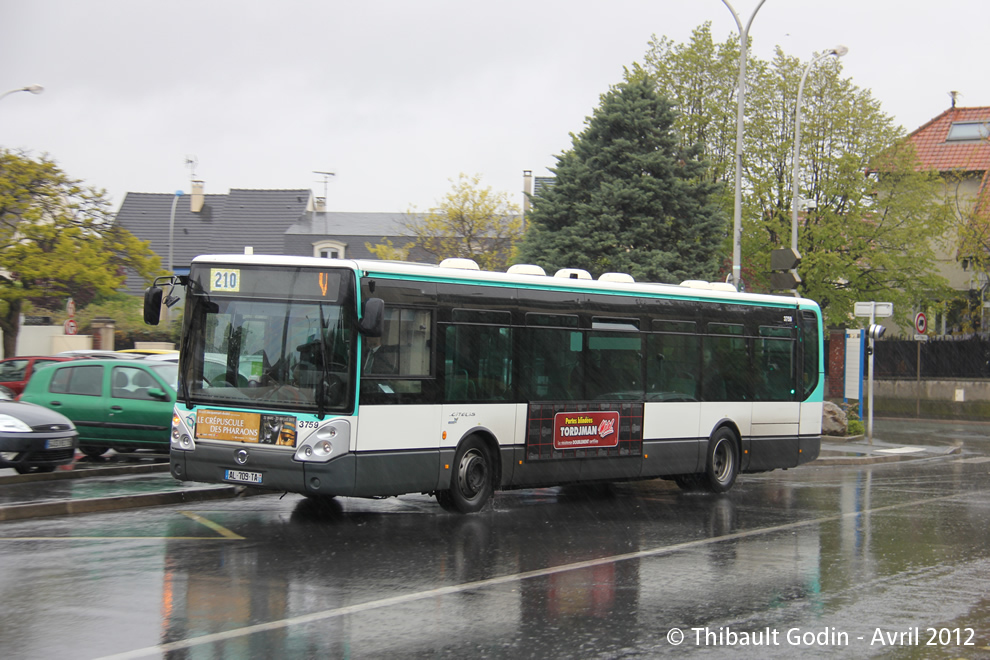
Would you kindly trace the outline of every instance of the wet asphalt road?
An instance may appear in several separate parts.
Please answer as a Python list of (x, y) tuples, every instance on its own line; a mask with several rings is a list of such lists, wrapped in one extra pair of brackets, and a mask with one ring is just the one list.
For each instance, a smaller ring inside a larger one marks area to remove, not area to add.
[(617, 485), (603, 492), (556, 488), (500, 493), (491, 508), (473, 517), (447, 514), (425, 495), (377, 501), (342, 498), (336, 506), (319, 508), (299, 497), (275, 495), (0, 524), (0, 657), (5, 658), (650, 658), (659, 656), (969, 658), (990, 656), (990, 425), (877, 421), (876, 437), (899, 444), (961, 444), (961, 454), (871, 465), (815, 466), (742, 477), (727, 496), (686, 494), (664, 481)]

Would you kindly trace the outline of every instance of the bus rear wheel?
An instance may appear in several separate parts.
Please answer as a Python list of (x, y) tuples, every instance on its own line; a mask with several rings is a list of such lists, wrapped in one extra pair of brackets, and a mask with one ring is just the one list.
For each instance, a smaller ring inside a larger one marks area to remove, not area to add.
[(476, 436), (470, 436), (462, 442), (455, 455), (451, 477), (450, 489), (436, 492), (437, 501), (444, 510), (460, 513), (473, 513), (481, 510), (492, 496), (494, 489), (494, 478), (495, 472), (492, 458), (484, 442)]
[(739, 462), (738, 443), (735, 435), (729, 428), (721, 428), (715, 432), (709, 441), (707, 452), (706, 471), (701, 477), (701, 484), (707, 490), (714, 493), (724, 493), (731, 489), (738, 474)]

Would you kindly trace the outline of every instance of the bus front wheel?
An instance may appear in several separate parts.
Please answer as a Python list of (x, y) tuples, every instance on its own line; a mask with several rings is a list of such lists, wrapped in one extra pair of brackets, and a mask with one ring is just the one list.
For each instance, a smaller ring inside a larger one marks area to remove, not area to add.
[(721, 428), (715, 432), (709, 441), (707, 452), (706, 470), (702, 477), (702, 483), (705, 489), (715, 493), (724, 493), (731, 489), (738, 473), (739, 463), (738, 443), (735, 435), (729, 428)]
[(450, 489), (436, 492), (438, 503), (446, 510), (461, 513), (473, 513), (481, 510), (491, 497), (494, 490), (494, 465), (490, 453), (482, 440), (476, 436), (470, 436), (462, 443), (455, 455), (451, 477)]

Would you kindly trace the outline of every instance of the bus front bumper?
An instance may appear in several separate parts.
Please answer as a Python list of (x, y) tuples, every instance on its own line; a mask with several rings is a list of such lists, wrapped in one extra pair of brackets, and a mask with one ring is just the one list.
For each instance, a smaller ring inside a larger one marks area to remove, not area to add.
[(353, 455), (345, 454), (327, 462), (303, 462), (295, 460), (292, 452), (280, 447), (236, 444), (214, 444), (198, 441), (193, 451), (171, 450), (170, 455), (170, 471), (176, 480), (244, 485), (277, 491), (347, 496), (354, 492), (356, 468)]

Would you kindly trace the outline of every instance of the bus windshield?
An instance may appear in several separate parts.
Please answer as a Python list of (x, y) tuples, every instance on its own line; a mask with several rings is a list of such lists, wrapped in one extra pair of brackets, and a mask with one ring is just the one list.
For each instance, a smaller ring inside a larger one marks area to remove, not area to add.
[(353, 327), (344, 308), (339, 304), (291, 300), (266, 300), (255, 298), (214, 297), (193, 296), (190, 304), (192, 317), (184, 355), (183, 377), (192, 402), (236, 406), (256, 406), (318, 413), (347, 411), (353, 406), (352, 367)]

